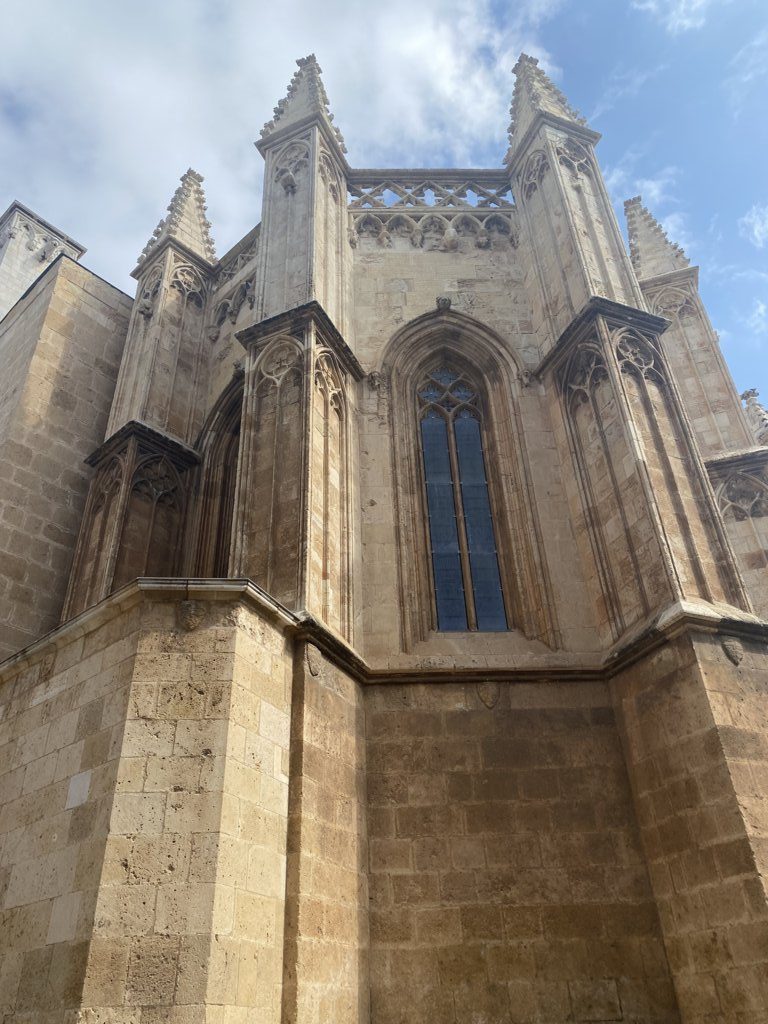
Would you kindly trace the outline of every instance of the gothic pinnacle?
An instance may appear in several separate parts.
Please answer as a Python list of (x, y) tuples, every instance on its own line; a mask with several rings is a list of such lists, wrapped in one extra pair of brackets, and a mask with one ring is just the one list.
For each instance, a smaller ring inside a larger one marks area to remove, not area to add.
[(639, 279), (646, 279), (689, 267), (690, 262), (681, 246), (670, 241), (662, 226), (643, 204), (641, 195), (626, 200), (624, 207), (627, 224), (631, 263)]
[(510, 111), (511, 120), (508, 131), (509, 142), (511, 149), (523, 136), (539, 114), (548, 114), (560, 120), (570, 121), (582, 127), (586, 125), (586, 121), (568, 102), (564, 95), (539, 66), (538, 59), (522, 52), (514, 67), (515, 83)]
[(321, 77), (321, 69), (314, 54), (296, 60), (298, 69), (294, 74), (289, 84), (286, 96), (279, 101), (273, 112), (273, 118), (266, 123), (260, 134), (262, 140), (267, 139), (276, 132), (313, 115), (324, 118), (335, 137), (342, 152), (347, 153), (340, 130), (333, 124), (333, 116), (329, 110), (329, 101)]
[(205, 194), (202, 187), (203, 177), (190, 167), (181, 177), (179, 186), (176, 190), (167, 209), (167, 215), (161, 219), (139, 258), (139, 263), (144, 262), (161, 241), (167, 238), (174, 238), (207, 262), (216, 263), (215, 247), (210, 232), (211, 225), (206, 216)]

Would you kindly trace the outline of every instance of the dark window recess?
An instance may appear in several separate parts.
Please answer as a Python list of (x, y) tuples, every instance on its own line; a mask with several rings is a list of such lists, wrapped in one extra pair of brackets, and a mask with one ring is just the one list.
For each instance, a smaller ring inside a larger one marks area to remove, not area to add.
[(483, 450), (481, 416), (476, 389), (465, 379), (450, 369), (442, 367), (431, 372), (418, 390), (421, 436), (437, 625), (440, 631), (499, 631), (508, 629), (501, 584)]

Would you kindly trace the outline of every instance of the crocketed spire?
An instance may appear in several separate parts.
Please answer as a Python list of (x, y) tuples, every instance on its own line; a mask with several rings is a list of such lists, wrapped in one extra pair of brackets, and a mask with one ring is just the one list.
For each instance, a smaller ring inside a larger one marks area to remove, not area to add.
[(631, 262), (639, 279), (648, 279), (663, 274), (686, 268), (690, 265), (690, 261), (681, 247), (668, 239), (667, 235), (660, 224), (642, 203), (642, 198), (638, 196), (625, 201), (624, 207), (627, 223)]
[(539, 66), (538, 59), (522, 53), (512, 71), (516, 78), (510, 112), (511, 119), (508, 132), (510, 147), (514, 147), (516, 141), (522, 139), (530, 126), (539, 114), (545, 113), (582, 126), (586, 125), (586, 121), (568, 102), (566, 98)]
[(167, 209), (167, 214), (159, 223), (139, 258), (139, 262), (143, 262), (165, 238), (173, 238), (200, 257), (210, 263), (216, 263), (214, 244), (210, 232), (211, 225), (206, 216), (206, 207), (202, 176), (190, 168), (181, 176), (180, 183)]
[(347, 153), (340, 130), (333, 125), (333, 116), (329, 111), (329, 101), (321, 77), (321, 70), (314, 53), (296, 61), (298, 68), (289, 85), (286, 97), (280, 101), (274, 109), (274, 116), (264, 127), (261, 132), (261, 139), (265, 140), (276, 132), (313, 115), (319, 115), (327, 121), (337, 140), (342, 152)]

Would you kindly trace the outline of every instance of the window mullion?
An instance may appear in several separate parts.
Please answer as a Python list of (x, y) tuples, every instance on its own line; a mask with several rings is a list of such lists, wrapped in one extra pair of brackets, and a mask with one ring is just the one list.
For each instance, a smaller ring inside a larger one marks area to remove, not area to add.
[(453, 417), (449, 417), (448, 441), (456, 516), (460, 559), (461, 566), (468, 627), (471, 631), (477, 630), (477, 620), (472, 583), (468, 543), (461, 491), (461, 482), (458, 456), (456, 446)]

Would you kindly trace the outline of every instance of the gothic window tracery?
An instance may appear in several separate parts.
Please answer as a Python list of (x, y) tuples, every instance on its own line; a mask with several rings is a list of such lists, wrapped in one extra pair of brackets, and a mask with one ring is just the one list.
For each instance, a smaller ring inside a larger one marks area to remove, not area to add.
[(522, 174), (520, 178), (521, 189), (525, 198), (530, 198), (539, 188), (545, 176), (549, 169), (549, 161), (545, 152), (539, 149), (529, 157)]
[(437, 628), (442, 631), (498, 631), (508, 629), (497, 551), (483, 441), (483, 418), (479, 390), (468, 377), (447, 365), (440, 365), (426, 374), (417, 388), (417, 396), (423, 477), (429, 528), (429, 542)]
[(768, 516), (768, 483), (758, 475), (742, 472), (735, 472), (722, 484), (718, 494), (720, 509), (725, 519), (739, 521)]
[(139, 575), (170, 576), (176, 571), (183, 506), (183, 487), (178, 474), (164, 456), (149, 456), (139, 463), (133, 475), (115, 574), (115, 586), (120, 586)]

